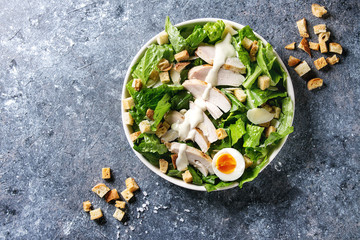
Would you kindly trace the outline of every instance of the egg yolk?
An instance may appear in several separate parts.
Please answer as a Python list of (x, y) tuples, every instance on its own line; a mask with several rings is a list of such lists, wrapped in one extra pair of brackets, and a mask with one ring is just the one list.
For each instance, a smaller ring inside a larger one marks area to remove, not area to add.
[(221, 172), (225, 174), (229, 174), (233, 172), (235, 169), (236, 165), (236, 161), (233, 157), (233, 156), (227, 153), (226, 153), (219, 156), (216, 162), (216, 168)]

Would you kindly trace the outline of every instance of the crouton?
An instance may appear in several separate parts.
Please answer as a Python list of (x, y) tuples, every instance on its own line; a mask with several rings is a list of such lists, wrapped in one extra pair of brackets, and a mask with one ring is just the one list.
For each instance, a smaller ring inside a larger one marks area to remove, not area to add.
[(275, 119), (279, 119), (281, 111), (281, 108), (274, 106), (273, 107), (273, 112), (275, 113), (274, 117)]
[(142, 83), (141, 79), (134, 79), (132, 83), (132, 87), (137, 91), (140, 91), (142, 87)]
[(309, 42), (309, 48), (312, 50), (319, 51), (320, 46), (319, 43)]
[(310, 71), (311, 71), (311, 69), (307, 63), (308, 62), (304, 61), (302, 62), (294, 69), (300, 77), (304, 75)]
[(175, 170), (176, 168), (176, 160), (178, 156), (178, 154), (172, 154), (171, 157), (172, 163), (174, 167)]
[(226, 133), (225, 129), (221, 128), (217, 129), (216, 130), (216, 134), (219, 140), (224, 139), (228, 136), (227, 131)]
[(301, 42), (299, 43), (298, 48), (302, 49), (304, 51), (309, 54), (310, 58), (311, 56), (311, 52), (309, 46), (309, 44), (306, 38), (303, 38)]
[(254, 42), (246, 37), (245, 36), (241, 42), (241, 45), (247, 50), (249, 51), (251, 48), (253, 43)]
[(313, 28), (315, 34), (320, 34), (318, 33), (326, 32), (326, 25), (324, 24), (317, 24), (319, 25), (315, 25)]
[(167, 161), (163, 159), (159, 159), (159, 167), (161, 172), (166, 174), (166, 173), (168, 169), (168, 163)]
[(128, 202), (131, 200), (134, 195), (129, 189), (126, 189), (122, 191), (121, 194), (125, 201), (126, 200)]
[(259, 76), (257, 81), (258, 87), (262, 90), (264, 90), (268, 88), (269, 86), (270, 88), (270, 78), (266, 75), (261, 75), (263, 76)]
[(134, 99), (131, 97), (127, 98), (122, 100), (123, 108), (124, 110), (128, 110), (132, 108), (134, 105), (135, 107)]
[(89, 212), (90, 211), (92, 206), (90, 201), (84, 201), (83, 204), (83, 209), (85, 212)]
[(314, 64), (317, 69), (318, 70), (319, 70), (327, 65), (327, 63), (324, 57), (322, 57), (314, 61)]
[(124, 112), (123, 115), (124, 123), (127, 125), (133, 125), (134, 121), (134, 120), (130, 113), (128, 112)]
[(110, 202), (110, 201), (119, 199), (120, 198), (118, 193), (116, 189), (112, 189), (112, 190), (108, 192), (108, 193), (105, 197), (106, 202)]
[(164, 58), (159, 61), (158, 66), (159, 70), (165, 72), (170, 70), (172, 66), (167, 59)]
[(297, 65), (301, 60), (290, 55), (288, 62), (288, 65), (291, 67), (293, 67)]
[(103, 217), (103, 212), (102, 214), (101, 208), (100, 208), (90, 211), (90, 214), (91, 220), (101, 219), (99, 218)]
[(174, 57), (178, 63), (179, 62), (184, 61), (189, 59), (189, 54), (187, 50), (184, 50), (174, 55)]
[(299, 32), (300, 36), (304, 38), (309, 38), (309, 35), (307, 30), (306, 19), (304, 18), (296, 22)]
[(319, 44), (321, 54), (322, 53), (327, 53), (328, 51), (328, 49), (325, 41), (321, 41)]
[(151, 124), (148, 120), (144, 120), (139, 123), (139, 128), (141, 132), (141, 133), (150, 132), (151, 130)]
[(155, 120), (153, 119), (154, 111), (155, 110), (153, 110), (149, 108), (150, 109), (147, 109), (146, 113), (146, 117), (150, 119), (151, 120)]
[(170, 82), (170, 76), (168, 71), (164, 72), (160, 72), (159, 77), (160, 75), (160, 81), (164, 84), (166, 84)]
[(270, 120), (269, 122), (258, 124), (260, 127), (265, 127), (265, 128), (269, 127), (271, 123), (270, 124)]
[(157, 37), (157, 43), (160, 45), (167, 44), (169, 42), (168, 37), (168, 33), (164, 31), (160, 33)]
[(158, 71), (154, 69), (155, 70), (152, 70), (151, 74), (150, 72), (149, 81), (151, 83), (148, 83), (148, 85), (151, 84), (152, 83), (156, 83), (160, 78), (159, 73)]
[(272, 106), (268, 105), (269, 104), (265, 104), (261, 107), (263, 108), (269, 112), (272, 113), (273, 111), (273, 110)]
[(246, 156), (243, 156), (245, 163), (245, 168), (247, 168), (251, 166), (252, 166), (253, 162), (254, 161), (250, 161), (252, 160)]
[(272, 132), (276, 132), (276, 128), (273, 126), (268, 126), (265, 131), (265, 136), (268, 138)]
[(131, 134), (130, 133), (130, 138), (132, 142), (135, 142), (138, 137), (140, 136), (141, 132), (142, 131), (138, 131), (136, 132), (135, 132)]
[(105, 184), (101, 183), (98, 184), (92, 188), (92, 191), (96, 193), (98, 196), (102, 198), (103, 197), (110, 191), (110, 187), (109, 189)]
[(111, 172), (110, 168), (102, 168), (102, 179), (110, 179), (111, 177)]
[(131, 190), (129, 191), (132, 192), (133, 192), (139, 189), (139, 187), (134, 179), (135, 178), (130, 178), (132, 177), (128, 178), (125, 181), (125, 182), (127, 189)]
[(122, 221), (124, 217), (125, 213), (125, 212), (117, 208), (115, 211), (115, 214), (114, 212), (113, 217), (119, 221)]
[(329, 51), (335, 53), (342, 54), (342, 52), (343, 50), (341, 45), (337, 43), (332, 43), (334, 42), (330, 43), (329, 44)]
[(234, 92), (234, 96), (241, 102), (245, 102), (247, 97), (247, 96), (243, 90), (241, 89), (235, 89)]
[(186, 66), (187, 66), (191, 63), (189, 62), (178, 62), (176, 65), (175, 63), (174, 70), (180, 73), (182, 70), (186, 68)]
[(189, 170), (186, 170), (182, 175), (183, 181), (187, 183), (191, 183), (193, 179), (193, 178)]
[(250, 54), (250, 59), (252, 62), (256, 61), (256, 56), (258, 49), (258, 42), (255, 40), (253, 43), (251, 48), (250, 51), (249, 56)]
[(123, 201), (117, 200), (115, 202), (115, 207), (123, 209), (125, 209), (126, 205), (127, 204)]
[(320, 6), (319, 4), (312, 4), (311, 8), (312, 10), (312, 14), (317, 17), (320, 18), (325, 14), (327, 13), (327, 11), (324, 6)]
[(167, 131), (170, 127), (170, 125), (168, 123), (164, 121), (165, 122), (160, 123), (157, 127), (157, 129), (155, 133), (158, 138), (161, 138)]
[(297, 43), (294, 42), (285, 46), (285, 49), (290, 50), (294, 50), (295, 48), (295, 44)]
[(331, 57), (326, 58), (327, 63), (331, 65), (333, 65), (339, 62), (339, 59), (335, 54)]
[(328, 51), (328, 49), (326, 43), (329, 39), (330, 35), (330, 32), (323, 32), (319, 34), (318, 40), (320, 48), (320, 52), (323, 53), (327, 53)]
[(312, 90), (320, 87), (323, 85), (323, 79), (319, 78), (316, 78), (309, 80), (307, 84), (307, 86), (308, 90)]

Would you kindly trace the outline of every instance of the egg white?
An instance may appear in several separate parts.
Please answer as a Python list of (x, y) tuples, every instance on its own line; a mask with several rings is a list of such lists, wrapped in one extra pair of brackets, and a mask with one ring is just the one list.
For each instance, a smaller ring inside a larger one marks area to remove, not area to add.
[[(222, 181), (232, 181), (236, 180), (241, 177), (244, 172), (245, 168), (245, 162), (243, 157), (241, 153), (237, 150), (233, 148), (226, 148), (221, 150), (217, 153), (215, 155), (213, 158), (212, 165), (214, 172)], [(234, 158), (236, 162), (236, 166), (233, 172), (228, 174), (223, 173), (217, 169), (216, 164), (218, 158), (225, 153), (229, 154)]]

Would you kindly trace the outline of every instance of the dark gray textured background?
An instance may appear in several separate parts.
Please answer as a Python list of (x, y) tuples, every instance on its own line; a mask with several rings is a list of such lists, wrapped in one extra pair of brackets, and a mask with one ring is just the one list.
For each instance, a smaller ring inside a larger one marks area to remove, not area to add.
[[(359, 188), (360, 159), (359, 90), (360, 1), (319, 1), (329, 9), (330, 16), (323, 20), (311, 15), (311, 1), (259, 1), (251, 0), (243, 2), (179, 0), (153, 1), (110, 1), (0, 0), (0, 191), (0, 239), (116, 239), (231, 239), (360, 239)], [(272, 44), (285, 62), (290, 54), (305, 60), (325, 82), (326, 87), (320, 91), (308, 92), (304, 81), (289, 67), (296, 94), (295, 132), (290, 136), (282, 151), (266, 170), (253, 182), (240, 189), (209, 193), (186, 190), (166, 182), (146, 168), (135, 156), (125, 138), (120, 117), (122, 84), (129, 63), (143, 44), (162, 29), (167, 14), (174, 23), (201, 17), (219, 17), (249, 25)], [(314, 24), (326, 23), (331, 32), (333, 41), (341, 43), (345, 49), (339, 64), (319, 73), (311, 62), (322, 55), (315, 52), (315, 58), (310, 59), (305, 52), (284, 50), (284, 46), (293, 41), (300, 42), (295, 22), (304, 17), (308, 19), (313, 42), (317, 40), (311, 29)], [(115, 209), (89, 190), (101, 180), (101, 167), (110, 166), (116, 179), (107, 185), (123, 190), (125, 177), (134, 176), (143, 191), (136, 193), (136, 201), (129, 206), (127, 226), (111, 217)], [(105, 222), (98, 224), (90, 220), (88, 214), (82, 211), (82, 203), (88, 199), (104, 210)]]

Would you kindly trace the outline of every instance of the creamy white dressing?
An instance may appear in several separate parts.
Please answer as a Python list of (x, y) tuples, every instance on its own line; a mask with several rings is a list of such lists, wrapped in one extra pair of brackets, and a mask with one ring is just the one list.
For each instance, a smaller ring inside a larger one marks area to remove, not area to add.
[(177, 170), (182, 171), (186, 170), (189, 163), (186, 153), (186, 149), (187, 145), (185, 144), (180, 144), (177, 160), (176, 158), (176, 164)]

